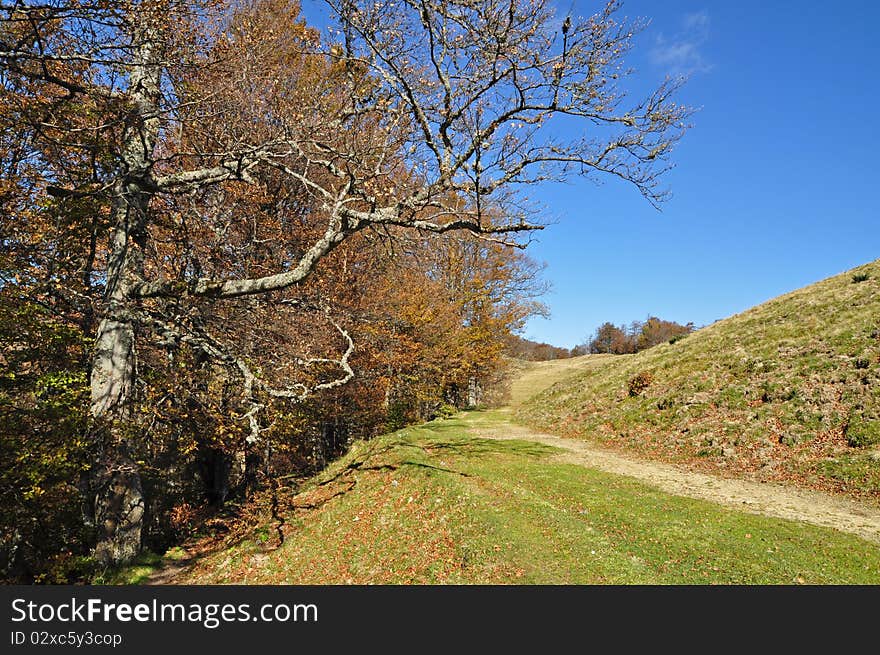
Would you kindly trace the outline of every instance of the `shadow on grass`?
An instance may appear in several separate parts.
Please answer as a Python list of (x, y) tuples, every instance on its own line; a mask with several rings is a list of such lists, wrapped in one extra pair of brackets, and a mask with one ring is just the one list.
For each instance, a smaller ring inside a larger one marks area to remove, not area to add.
[[(341, 459), (336, 470), (327, 477), (328, 470), (317, 476), (317, 487), (349, 480), (342, 490), (329, 496), (315, 506), (301, 506), (292, 501), (284, 508), (290, 511), (317, 509), (320, 505), (352, 490), (357, 483), (356, 474), (370, 471), (391, 470), (404, 466), (467, 477), (473, 476), (442, 463), (431, 462), (432, 457), (456, 456), (468, 459), (509, 456), (535, 458), (546, 458), (560, 450), (551, 446), (523, 440), (499, 440), (468, 436), (468, 420), (451, 418), (406, 428), (396, 433), (361, 443), (361, 450)], [(231, 539), (201, 541), (198, 548), (188, 551), (176, 546), (163, 556), (149, 551), (127, 566), (103, 572), (92, 581), (98, 584), (173, 584), (181, 573), (215, 551), (235, 547), (254, 540), (255, 531), (249, 530)], [(412, 456), (414, 450), (428, 456)], [(473, 410), (473, 414), (480, 415), (480, 410)]]
[(169, 582), (171, 577), (193, 564), (202, 557), (203, 553), (190, 553), (179, 546), (175, 546), (162, 555), (152, 551), (146, 551), (142, 553), (130, 563), (119, 567), (105, 569), (92, 577), (91, 583), (99, 585), (124, 585), (165, 584)]
[(420, 434), (411, 436), (409, 441), (401, 441), (400, 445), (420, 448), (430, 454), (436, 450), (448, 452), (458, 455), (469, 457), (485, 455), (516, 455), (537, 458), (547, 457), (561, 451), (557, 448), (532, 441), (508, 439), (502, 440), (465, 436), (460, 436), (460, 429), (453, 434), (448, 434), (452, 431), (427, 425), (420, 428)]

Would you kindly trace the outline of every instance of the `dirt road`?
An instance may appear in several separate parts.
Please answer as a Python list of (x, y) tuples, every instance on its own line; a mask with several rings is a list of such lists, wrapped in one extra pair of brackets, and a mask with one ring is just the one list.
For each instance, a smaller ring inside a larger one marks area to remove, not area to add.
[[(851, 533), (880, 543), (880, 509), (862, 503), (817, 492), (774, 484), (719, 477), (687, 470), (680, 467), (660, 462), (636, 459), (603, 449), (588, 442), (534, 432), (507, 419), (511, 408), (494, 411), (491, 421), (481, 420), (478, 412), (474, 414), (473, 432), (479, 436), (500, 439), (517, 439), (533, 441), (557, 447), (566, 451), (558, 457), (567, 462), (639, 479), (668, 493), (713, 501), (748, 512), (811, 523)], [(601, 365), (601, 356), (588, 356), (573, 359), (529, 364), (520, 370), (511, 390), (511, 404), (516, 404), (576, 372), (592, 365)]]
[(626, 457), (600, 448), (583, 441), (562, 438), (535, 432), (516, 424), (493, 421), (490, 426), (475, 425), (472, 429), (475, 435), (488, 438), (528, 440), (557, 447), (566, 451), (556, 457), (563, 461), (638, 479), (667, 493), (713, 501), (747, 512), (800, 521), (833, 528), (854, 534), (880, 543), (880, 511), (848, 499), (833, 497), (822, 493), (739, 479), (729, 479), (685, 470), (669, 464)]

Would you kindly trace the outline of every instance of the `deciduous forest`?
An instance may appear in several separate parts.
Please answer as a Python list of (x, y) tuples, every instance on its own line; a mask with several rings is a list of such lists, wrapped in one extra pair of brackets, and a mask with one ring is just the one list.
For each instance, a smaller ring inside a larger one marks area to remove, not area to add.
[[(615, 1), (586, 19), (556, 14), (546, 0), (326, 0), (332, 27), (309, 26), (293, 0), (17, 0), (0, 4), (0, 578), (57, 583), (86, 579), (95, 567), (121, 565), (146, 548), (163, 549), (187, 536), (205, 517), (320, 469), (354, 442), (484, 401), (503, 372), (503, 355), (528, 318), (543, 311), (540, 266), (525, 249), (543, 220), (527, 195), (530, 184), (579, 176), (620, 178), (655, 205), (665, 198), (661, 180), (670, 152), (686, 130), (689, 110), (673, 101), (680, 80), (669, 80), (642, 96), (628, 96), (626, 55), (642, 25), (621, 18)], [(576, 123), (581, 138), (562, 140), (556, 127)]]

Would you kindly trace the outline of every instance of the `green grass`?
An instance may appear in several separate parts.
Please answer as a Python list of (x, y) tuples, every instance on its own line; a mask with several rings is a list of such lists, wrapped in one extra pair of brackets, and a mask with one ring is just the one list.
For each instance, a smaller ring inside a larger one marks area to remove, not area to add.
[[(673, 344), (666, 343), (635, 355), (604, 358), (594, 366), (569, 371), (543, 392), (521, 399), (516, 419), (540, 430), (590, 439), (674, 461), (701, 458), (704, 464), (735, 473), (763, 471), (783, 481), (813, 480), (821, 488), (854, 491), (880, 499), (880, 460), (858, 456), (880, 442), (880, 262), (874, 262), (778, 298), (702, 329)], [(846, 468), (825, 465), (841, 458), (856, 458), (862, 463), (850, 478)], [(628, 394), (629, 383), (641, 374), (652, 382), (635, 396)]]
[(122, 567), (109, 569), (96, 573), (91, 580), (91, 584), (129, 585), (142, 584), (163, 564), (163, 557), (157, 553), (150, 551), (144, 551), (131, 563)]
[(109, 568), (93, 575), (90, 581), (93, 584), (122, 585), (135, 585), (144, 583), (158, 570), (164, 565), (181, 561), (188, 557), (186, 551), (179, 547), (172, 547), (162, 555), (148, 550), (141, 553), (134, 562), (127, 565), (115, 568)]
[(668, 495), (636, 481), (556, 461), (552, 447), (525, 441), (496, 441), (469, 436), (469, 429), (497, 420), (492, 414), (468, 413), (362, 443), (313, 482), (311, 488), (293, 499), (293, 505), (312, 508), (287, 511), (286, 540), (279, 548), (271, 520), (261, 525), (247, 538), (201, 558), (185, 580), (190, 583), (305, 584), (387, 583), (638, 584), (812, 584), (880, 582), (880, 545), (835, 530), (737, 512), (711, 503)]
[(607, 355), (592, 355), (558, 360), (530, 362), (518, 360), (512, 360), (511, 364), (514, 374), (510, 382), (508, 400), (510, 404), (516, 406), (543, 390), (569, 377), (577, 371), (588, 370), (601, 365), (614, 357)]

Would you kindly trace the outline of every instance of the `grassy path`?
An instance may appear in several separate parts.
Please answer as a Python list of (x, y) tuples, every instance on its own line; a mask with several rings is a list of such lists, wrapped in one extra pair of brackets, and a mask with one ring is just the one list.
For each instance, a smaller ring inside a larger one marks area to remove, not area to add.
[(562, 438), (535, 432), (505, 419), (510, 410), (498, 410), (493, 412), (474, 413), (468, 417), (469, 428), (473, 435), (486, 438), (526, 440), (559, 448), (562, 452), (555, 456), (558, 460), (637, 479), (670, 494), (702, 499), (726, 505), (743, 511), (820, 525), (848, 532), (880, 543), (880, 510), (855, 501), (806, 490), (797, 489), (776, 484), (721, 477), (690, 471), (665, 463), (635, 459), (602, 449), (583, 441)]
[[(279, 525), (267, 516), (234, 538), (206, 539), (178, 549), (158, 567), (116, 581), (177, 584), (880, 584), (880, 519), (876, 511), (835, 499), (747, 481), (720, 479), (652, 462), (635, 461), (579, 441), (535, 433), (509, 421), (509, 410), (464, 413), (360, 443), (284, 504), (283, 543), (277, 537)], [(525, 365), (514, 389), (516, 402), (583, 367), (599, 361), (572, 360), (559, 365)]]
[(152, 578), (157, 582), (203, 584), (880, 584), (880, 544), (838, 530), (735, 510), (714, 502), (670, 494), (630, 476), (618, 475), (569, 461), (569, 451), (531, 440), (482, 438), (475, 434), (504, 427), (485, 413), (472, 412), (393, 433), (358, 445), (286, 505), (285, 540), (279, 544), (272, 520), (256, 525), (243, 539), (223, 540), (194, 549), (198, 554), (185, 568)]
[(591, 355), (566, 359), (538, 362), (516, 362), (512, 364), (514, 370), (510, 385), (508, 401), (511, 406), (518, 406), (530, 398), (567, 377), (614, 360), (618, 356), (610, 355)]
[(486, 413), (473, 413), (471, 420), (476, 435), (498, 439), (525, 439), (563, 449), (562, 460), (605, 471), (637, 478), (668, 493), (713, 501), (750, 512), (825, 526), (852, 533), (880, 543), (880, 509), (860, 502), (816, 492), (776, 484), (721, 477), (686, 470), (678, 466), (621, 455), (580, 440), (562, 438), (537, 432), (512, 422), (509, 418), (512, 409), (554, 384), (588, 368), (601, 366), (616, 357), (611, 355), (594, 355), (563, 360), (523, 363), (511, 385), (510, 407)]

